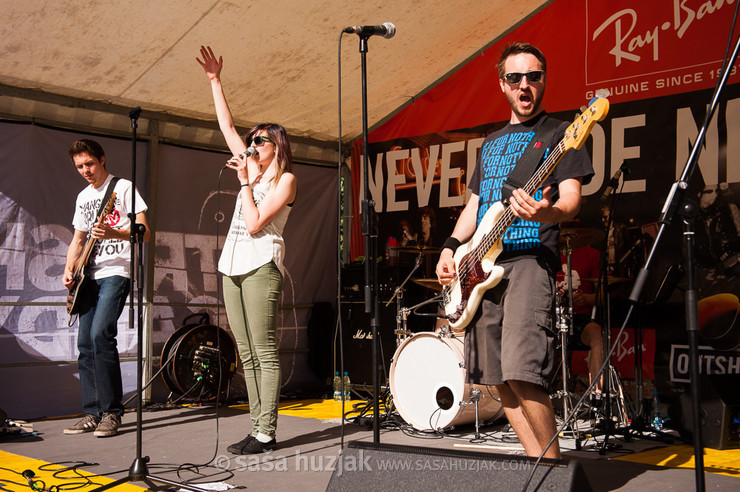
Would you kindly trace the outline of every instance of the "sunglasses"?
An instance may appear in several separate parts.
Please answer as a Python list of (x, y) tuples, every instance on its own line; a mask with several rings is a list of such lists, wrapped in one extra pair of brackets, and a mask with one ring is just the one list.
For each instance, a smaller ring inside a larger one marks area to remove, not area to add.
[(261, 145), (266, 141), (268, 141), (274, 144), (274, 141), (270, 138), (266, 136), (262, 136), (258, 135), (253, 138), (249, 138), (248, 141), (248, 146), (252, 146), (253, 141), (257, 147)]
[(506, 81), (511, 84), (519, 84), (525, 75), (529, 83), (535, 83), (540, 82), (544, 74), (544, 71), (539, 71), (532, 71), (525, 73), (511, 72), (513, 73), (506, 73), (504, 77)]

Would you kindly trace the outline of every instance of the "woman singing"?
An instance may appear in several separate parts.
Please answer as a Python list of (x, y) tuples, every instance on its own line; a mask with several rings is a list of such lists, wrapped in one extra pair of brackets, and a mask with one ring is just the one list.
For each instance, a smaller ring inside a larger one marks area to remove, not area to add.
[(196, 58), (210, 80), (219, 126), (233, 156), (225, 165), (236, 172), (241, 186), (232, 220), (219, 262), (218, 270), (223, 274), (224, 300), (229, 324), (236, 340), (239, 353), (244, 369), (253, 430), (246, 438), (227, 447), (228, 451), (235, 454), (253, 454), (276, 449), (277, 414), (281, 377), (277, 343), (278, 309), (282, 291), (284, 244), (282, 233), (296, 195), (297, 186), (295, 177), (292, 173), (292, 155), (286, 131), (282, 126), (272, 123), (261, 123), (252, 128), (244, 140), (240, 139), (227, 103), (220, 78), (223, 62), (222, 57), (216, 58), (211, 48), (202, 46), (200, 51), (202, 60)]

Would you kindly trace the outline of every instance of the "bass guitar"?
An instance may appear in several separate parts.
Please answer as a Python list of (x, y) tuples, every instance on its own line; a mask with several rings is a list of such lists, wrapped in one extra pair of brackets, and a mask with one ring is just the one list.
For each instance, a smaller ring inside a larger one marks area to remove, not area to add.
[[(509, 205), (498, 201), (488, 209), (471, 239), (459, 247), (454, 254), (456, 275), (451, 282), (443, 287), (443, 300), (446, 317), (453, 332), (463, 331), (474, 315), (485, 292), (498, 284), (503, 275), (504, 268), (494, 264), (502, 249), (501, 240), (507, 229), (516, 218)], [(592, 99), (588, 108), (580, 114), (566, 130), (562, 139), (535, 172), (523, 188), (531, 196), (541, 186), (563, 156), (568, 150), (581, 148), (595, 123), (605, 118), (609, 108), (608, 100), (602, 96)]]
[[(73, 315), (77, 314), (79, 310), (78, 294), (83, 284), (87, 277), (87, 267), (89, 263), (91, 254), (99, 240), (94, 238), (90, 235), (87, 240), (82, 252), (75, 264), (73, 271), (73, 283), (68, 292), (66, 309), (70, 317), (69, 325), (73, 323)], [(101, 226), (106, 217), (112, 212), (115, 202), (116, 194), (114, 191), (97, 219), (96, 226)]]

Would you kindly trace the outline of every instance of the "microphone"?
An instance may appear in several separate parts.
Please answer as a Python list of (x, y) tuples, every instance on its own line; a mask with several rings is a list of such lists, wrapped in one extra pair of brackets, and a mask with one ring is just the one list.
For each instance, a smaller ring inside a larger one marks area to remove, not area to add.
[(386, 22), (381, 25), (367, 26), (354, 26), (346, 27), (342, 32), (349, 33), (354, 33), (365, 37), (369, 37), (375, 35), (380, 35), (387, 39), (391, 38), (395, 35), (396, 29), (394, 24), (390, 22)]
[(607, 186), (605, 190), (601, 196), (601, 200), (605, 201), (612, 192), (617, 188), (619, 184), (619, 180), (623, 172), (629, 175), (629, 170), (624, 163), (623, 163), (615, 173), (613, 177), (609, 181)]
[(258, 152), (256, 148), (251, 146), (246, 149), (246, 151), (242, 154), (246, 157), (251, 157), (255, 156)]

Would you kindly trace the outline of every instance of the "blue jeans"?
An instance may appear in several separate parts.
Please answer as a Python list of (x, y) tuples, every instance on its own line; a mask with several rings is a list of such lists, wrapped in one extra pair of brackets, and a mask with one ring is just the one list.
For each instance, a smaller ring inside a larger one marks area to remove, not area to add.
[(78, 339), (78, 367), (80, 379), (83, 412), (101, 417), (106, 411), (119, 415), (123, 415), (121, 373), (117, 343), (117, 322), (123, 310), (130, 287), (130, 279), (118, 275), (97, 280), (87, 279), (83, 288), (79, 316)]

